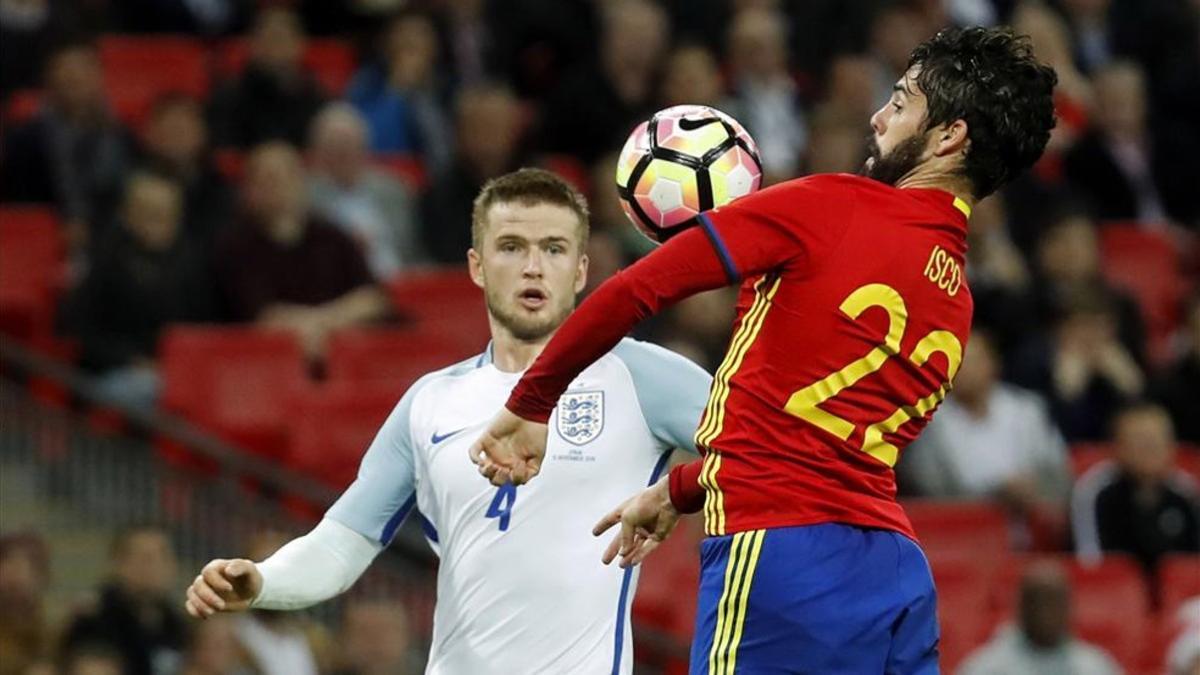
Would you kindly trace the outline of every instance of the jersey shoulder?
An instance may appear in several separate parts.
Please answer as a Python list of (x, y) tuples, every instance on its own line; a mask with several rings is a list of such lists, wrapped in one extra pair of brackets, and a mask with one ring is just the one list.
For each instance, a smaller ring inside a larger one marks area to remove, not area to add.
[(404, 406), (407, 398), (407, 404), (410, 409), (419, 403), (423, 403), (431, 397), (435, 399), (445, 393), (446, 389), (455, 385), (464, 377), (478, 370), (484, 363), (486, 354), (480, 354), (427, 374), (418, 379), (407, 391), (401, 399), (398, 407)]

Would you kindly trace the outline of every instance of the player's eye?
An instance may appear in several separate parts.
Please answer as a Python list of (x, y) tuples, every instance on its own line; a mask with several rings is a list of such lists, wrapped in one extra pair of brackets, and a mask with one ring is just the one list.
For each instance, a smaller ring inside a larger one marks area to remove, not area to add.
[(902, 107), (898, 102), (894, 102), (893, 101), (892, 106), (895, 110), (897, 113), (901, 112), (903, 108)]
[(547, 247), (547, 251), (552, 254), (557, 255), (565, 253), (565, 247), (561, 245), (555, 244)]
[(515, 252), (519, 250), (518, 245), (514, 242), (505, 242), (499, 245), (500, 251), (505, 252)]

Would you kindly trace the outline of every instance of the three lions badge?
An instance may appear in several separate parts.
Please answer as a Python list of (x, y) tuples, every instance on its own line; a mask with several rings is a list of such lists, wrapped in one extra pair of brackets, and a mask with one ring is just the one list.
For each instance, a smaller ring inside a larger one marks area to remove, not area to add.
[(604, 426), (604, 391), (583, 391), (581, 392), (568, 392), (560, 397), (556, 415), (556, 429), (559, 436), (571, 444), (579, 446), (590, 442), (600, 435)]

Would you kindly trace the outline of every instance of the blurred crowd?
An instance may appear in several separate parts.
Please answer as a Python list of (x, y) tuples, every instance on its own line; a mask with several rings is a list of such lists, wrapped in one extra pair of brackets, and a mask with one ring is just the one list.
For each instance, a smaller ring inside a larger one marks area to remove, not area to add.
[[(557, 170), (586, 192), (592, 211), (590, 288), (649, 250), (622, 215), (613, 181), (616, 151), (636, 122), (666, 105), (711, 104), (740, 119), (759, 143), (767, 184), (817, 172), (857, 172), (864, 158), (869, 115), (886, 101), (915, 44), (947, 24), (1012, 24), (1058, 72), (1058, 124), (1046, 155), (1028, 175), (979, 205), (971, 220), (968, 275), (976, 306), (975, 331), (952, 395), (897, 469), (906, 495), (995, 500), (1012, 514), (1017, 549), (1129, 552), (1152, 573), (1166, 552), (1200, 552), (1200, 491), (1181, 465), (1196, 466), (1200, 439), (1200, 296), (1197, 292), (1200, 226), (1200, 4), (1194, 0), (349, 0), (345, 2), (241, 0), (0, 0), (1, 201), (50, 203), (57, 209), (69, 248), (71, 273), (59, 316), (60, 329), (81, 344), (81, 363), (113, 399), (152, 406), (159, 392), (155, 347), (163, 327), (176, 321), (249, 323), (293, 330), (316, 365), (330, 334), (342, 327), (404, 320), (386, 301), (381, 285), (422, 265), (462, 265), (469, 241), (471, 200), (487, 179), (530, 163)], [(124, 588), (119, 561), (138, 547), (166, 547), (160, 531), (127, 534), (114, 548), (115, 582), (95, 610), (150, 623), (145, 654), (76, 637), (110, 621), (72, 623), (62, 660), (66, 673), (97, 673), (167, 652), (190, 672), (242, 672), (204, 661), (216, 651), (193, 646), (236, 639), (292, 649), (300, 627), (231, 630), (228, 620), (199, 624), (189, 650), (172, 604), (160, 605), (162, 589)], [(162, 91), (140, 115), (121, 114), (111, 99), (113, 78), (136, 80), (138, 72), (105, 72), (98, 44), (115, 34), (183, 34), (212, 49), (228, 40), (245, 39), (246, 64), (216, 77), (205, 92)], [(640, 333), (714, 369), (723, 355), (733, 314), (731, 290), (692, 297), (639, 329)], [(1113, 231), (1160, 243), (1165, 256), (1143, 273), (1169, 276), (1174, 302), (1160, 308), (1112, 279)], [(314, 38), (350, 45), (354, 70), (340, 89), (317, 75), (306, 56)], [(375, 644), (358, 634), (401, 619), (388, 606), (348, 609), (340, 644)], [(27, 556), (31, 584), (45, 583), (38, 544), (5, 539), (4, 557)], [(1043, 570), (1027, 583), (1031, 603), (1056, 593), (1056, 575)], [(1086, 447), (1104, 449), (1086, 472), (1073, 470)], [(255, 645), (248, 645), (243, 669), (254, 673)]]
[[(422, 656), (411, 637), (409, 614), (399, 602), (375, 598), (353, 598), (343, 603), (338, 620), (330, 627), (301, 613), (253, 611), (239, 615), (219, 615), (203, 621), (192, 621), (183, 613), (177, 575), (179, 565), (168, 531), (152, 523), (127, 527), (113, 536), (107, 579), (91, 594), (73, 606), (60, 626), (48, 620), (46, 595), (51, 579), (48, 544), (34, 533), (18, 533), (0, 537), (0, 672), (4, 675), (269, 675), (408, 675), (422, 672)], [(245, 556), (261, 560), (287, 541), (285, 533), (265, 530), (246, 544)]]

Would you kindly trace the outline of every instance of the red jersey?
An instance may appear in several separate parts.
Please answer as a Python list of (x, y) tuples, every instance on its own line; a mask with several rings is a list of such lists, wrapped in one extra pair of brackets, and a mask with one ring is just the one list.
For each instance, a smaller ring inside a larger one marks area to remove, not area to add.
[(513, 393), (507, 407), (527, 419), (546, 419), (558, 396), (579, 370), (609, 349), (637, 320), (684, 296), (742, 279), (734, 332), (726, 357), (714, 377), (709, 402), (695, 437), (704, 461), (677, 468), (672, 475), (672, 500), (689, 501), (703, 489), (707, 533), (714, 536), (754, 529), (836, 522), (914, 534), (896, 498), (894, 467), (901, 449), (915, 438), (948, 392), (969, 333), (973, 306), (964, 273), (968, 205), (948, 192), (931, 189), (897, 189), (870, 179), (847, 175), (819, 175), (776, 185), (701, 216), (701, 226), (684, 232), (597, 290), (559, 331)]

